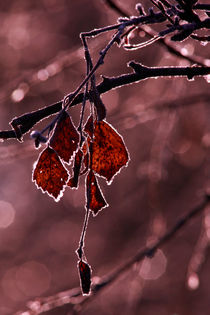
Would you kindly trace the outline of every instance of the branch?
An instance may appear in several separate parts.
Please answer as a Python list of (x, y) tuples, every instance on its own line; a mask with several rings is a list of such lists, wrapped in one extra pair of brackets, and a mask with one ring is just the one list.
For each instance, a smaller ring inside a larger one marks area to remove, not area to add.
[[(185, 55), (183, 54), (181, 49), (178, 48), (174, 45), (169, 42), (168, 38), (159, 38), (158, 43), (163, 46), (171, 53), (180, 58), (187, 60), (192, 64), (196, 64), (202, 66), (207, 66), (208, 64), (208, 59), (205, 59), (199, 56), (195, 56)], [(113, 10), (119, 14), (123, 16), (130, 17), (128, 16), (132, 15), (125, 11), (120, 7), (112, 0), (104, 0), (105, 3)], [(146, 30), (143, 26), (139, 26), (139, 29), (142, 29), (145, 33), (147, 35), (151, 38), (153, 38), (158, 35), (157, 34), (148, 24)], [(207, 9), (205, 5), (200, 5), (196, 4), (196, 9), (203, 9), (203, 10)], [(209, 7), (210, 5), (206, 5)]]
[[(27, 71), (27, 73), (24, 73), (13, 80), (4, 85), (1, 89), (0, 97), (0, 101), (4, 101), (10, 96), (19, 88), (24, 94), (23, 99), (27, 95), (30, 90), (32, 85), (43, 83), (39, 75), (42, 71), (48, 75), (45, 78), (45, 82), (65, 69), (71, 66), (81, 60), (81, 56), (80, 52), (81, 48), (75, 49), (70, 49), (56, 55), (51, 61), (35, 70)], [(181, 53), (181, 49), (177, 48), (166, 39), (168, 38), (160, 38), (158, 43), (166, 47), (170, 52), (179, 57), (186, 59), (193, 64), (197, 64), (203, 66), (208, 65), (202, 57), (195, 56), (186, 56)], [(113, 0), (104, 0), (105, 3), (113, 10), (120, 15), (129, 17), (131, 15), (116, 4), (115, 4)], [(210, 4), (197, 4), (193, 6), (193, 9), (198, 10), (206, 10), (210, 11)], [(148, 25), (146, 29), (140, 27), (148, 36), (153, 38), (156, 34)], [(97, 42), (92, 42), (90, 44), (93, 52), (97, 50), (97, 49), (101, 43), (98, 42), (100, 40), (99, 37)], [(207, 39), (198, 39), (196, 35), (190, 35), (194, 39), (205, 41)], [(26, 84), (26, 89), (22, 88)], [(13, 102), (17, 102), (12, 98)]]
[[(102, 82), (97, 86), (98, 93), (101, 94), (105, 93), (115, 88), (117, 88), (136, 82), (136, 83), (142, 80), (150, 78), (163, 77), (176, 77), (185, 76), (189, 79), (193, 79), (194, 76), (202, 76), (210, 74), (210, 67), (157, 67), (151, 68), (143, 66), (134, 62), (130, 62), (129, 66), (131, 66), (135, 71), (135, 73), (124, 74), (120, 76), (116, 77), (104, 77)], [(58, 102), (33, 112), (27, 113), (19, 117), (13, 119), (11, 123), (19, 127), (22, 135), (26, 133), (31, 130), (31, 128), (43, 119), (48, 117), (58, 112), (62, 109), (62, 105), (63, 101)], [(0, 139), (6, 139), (17, 138), (15, 131), (11, 130), (6, 131), (0, 131)], [(80, 92), (71, 104), (71, 108), (72, 107), (82, 102), (84, 94)], [(89, 99), (89, 94), (87, 94), (87, 99)]]
[[(28, 303), (28, 307), (29, 309), (25, 311), (27, 315), (47, 314), (50, 310), (68, 305), (81, 305), (89, 301), (95, 297), (102, 289), (110, 285), (120, 277), (124, 272), (128, 270), (136, 263), (142, 261), (146, 257), (152, 258), (156, 252), (158, 248), (164, 245), (169, 241), (189, 222), (197, 215), (201, 213), (206, 207), (210, 201), (210, 195), (205, 195), (203, 199), (198, 206), (190, 210), (186, 215), (179, 219), (173, 227), (162, 237), (151, 246), (142, 249), (115, 270), (108, 274), (100, 278), (93, 284), (92, 289), (92, 295), (84, 297), (81, 293), (80, 289), (76, 288), (58, 293), (58, 294), (45, 298), (40, 298)], [(24, 311), (16, 313), (16, 315), (23, 315)]]
[(196, 4), (193, 6), (193, 9), (202, 10), (210, 11), (210, 4), (198, 4), (200, 3)]
[(190, 81), (195, 76), (200, 76), (209, 74), (210, 68), (210, 67), (204, 67), (206, 68), (198, 67), (162, 67), (158, 68), (154, 67), (152, 68), (146, 67), (138, 63), (131, 61), (129, 64), (130, 68), (131, 66), (137, 74), (141, 75), (139, 79), (139, 80), (153, 77), (153, 78), (157, 77), (161, 77), (170, 76), (168, 77), (175, 76), (175, 77), (186, 76)]

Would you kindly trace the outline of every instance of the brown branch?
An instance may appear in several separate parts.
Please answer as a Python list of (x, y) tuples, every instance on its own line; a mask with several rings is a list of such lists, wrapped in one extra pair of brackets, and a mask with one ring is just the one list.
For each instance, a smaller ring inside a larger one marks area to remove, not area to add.
[[(178, 220), (172, 228), (162, 237), (152, 245), (148, 247), (143, 248), (130, 258), (123, 264), (107, 275), (103, 276), (93, 283), (92, 288), (92, 294), (86, 297), (82, 296), (80, 289), (76, 288), (57, 293), (58, 294), (45, 298), (40, 298), (28, 303), (28, 308), (25, 312), (29, 315), (47, 314), (53, 309), (63, 307), (67, 305), (82, 305), (87, 302), (92, 300), (103, 288), (106, 288), (119, 278), (124, 272), (128, 270), (136, 263), (142, 261), (146, 257), (152, 258), (156, 252), (158, 248), (166, 244), (188, 223), (196, 216), (202, 212), (210, 202), (210, 195), (205, 195), (203, 199), (200, 204), (193, 208), (188, 213)], [(24, 311), (15, 313), (17, 315), (24, 314)]]
[[(102, 82), (97, 86), (98, 93), (101, 94), (105, 93), (110, 90), (121, 87), (125, 85), (141, 81), (142, 80), (150, 78), (163, 77), (170, 77), (174, 76), (176, 77), (185, 76), (189, 79), (191, 79), (195, 76), (202, 76), (210, 74), (210, 67), (171, 67), (149, 68), (133, 62), (131, 61), (129, 65), (135, 69), (136, 73), (123, 74), (122, 76), (107, 78), (109, 77), (104, 77)], [(58, 112), (62, 109), (62, 105), (63, 101), (58, 102), (33, 112), (27, 113), (19, 117), (13, 119), (12, 123), (19, 127), (22, 134), (23, 135), (29, 131), (30, 131), (32, 127), (43, 119), (52, 115)], [(10, 130), (8, 131), (0, 131), (0, 139), (18, 138), (14, 130)], [(82, 102), (83, 98), (83, 93), (79, 93), (70, 106), (72, 107)], [(86, 96), (89, 98), (89, 95)]]

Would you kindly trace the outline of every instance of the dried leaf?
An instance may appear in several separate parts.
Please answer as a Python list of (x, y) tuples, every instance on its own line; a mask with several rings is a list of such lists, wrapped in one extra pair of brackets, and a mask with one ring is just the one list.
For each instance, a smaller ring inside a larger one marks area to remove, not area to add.
[(99, 211), (108, 206), (108, 205), (106, 202), (97, 181), (96, 177), (92, 171), (90, 170), (87, 176), (86, 181), (86, 207), (92, 210), (94, 212), (95, 216), (98, 212)]
[(91, 279), (91, 269), (89, 265), (90, 264), (85, 263), (84, 261), (80, 260), (78, 264), (78, 266), (80, 278), (81, 283), (82, 291), (84, 295), (88, 295), (90, 293)]
[[(94, 121), (93, 141), (92, 150), (92, 169), (99, 175), (103, 177), (107, 180), (109, 184), (111, 183), (113, 178), (120, 170), (123, 166), (127, 166), (129, 159), (129, 155), (127, 149), (121, 136), (117, 132), (111, 125), (104, 121)], [(87, 122), (85, 127), (85, 131), (91, 137), (92, 133), (91, 129), (92, 123), (92, 117), (90, 117)]]
[(69, 163), (69, 161), (73, 154), (77, 149), (79, 140), (79, 135), (69, 115), (64, 111), (58, 121), (54, 131), (53, 135), (50, 140), (50, 145), (65, 162)]
[(78, 181), (80, 173), (80, 171), (82, 163), (83, 156), (83, 152), (79, 149), (76, 154), (75, 157), (73, 171), (73, 175), (69, 180), (67, 184), (69, 187), (74, 188), (78, 188)]
[(48, 146), (40, 155), (38, 161), (34, 166), (33, 177), (32, 177), (35, 182), (37, 186), (41, 188), (43, 192), (46, 192), (57, 201), (61, 198), (65, 186), (68, 179), (68, 175), (67, 171), (64, 167), (55, 151)]

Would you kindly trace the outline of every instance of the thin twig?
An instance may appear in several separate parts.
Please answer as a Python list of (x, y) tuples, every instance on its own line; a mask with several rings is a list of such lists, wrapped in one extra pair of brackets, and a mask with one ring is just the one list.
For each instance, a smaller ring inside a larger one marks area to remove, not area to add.
[[(91, 183), (90, 182), (87, 188), (86, 186), (87, 192), (87, 203), (84, 221), (80, 238), (79, 245), (79, 246), (76, 252), (78, 256), (79, 259), (82, 260), (84, 255), (84, 250), (86, 231), (87, 231), (88, 223), (90, 212), (90, 206), (89, 208), (90, 200), (90, 192), (91, 186), (90, 188)], [(87, 44), (84, 36), (82, 34), (81, 37), (85, 55), (87, 71), (87, 76), (92, 69), (93, 67), (92, 61), (89, 53)], [(81, 144), (82, 142), (82, 128), (84, 115), (84, 111), (86, 102), (86, 98), (88, 91), (88, 84), (89, 82), (87, 80), (85, 92), (83, 99), (83, 103), (79, 126), (78, 130), (80, 131), (81, 135)], [(92, 166), (92, 152), (90, 149), (90, 158), (91, 168)], [(95, 76), (94, 73), (91, 79), (91, 83)]]
[(168, 15), (163, 6), (161, 3), (157, 3), (156, 0), (150, 0), (163, 14), (173, 26), (174, 22), (172, 18)]
[[(100, 52), (100, 56), (98, 60), (92, 69), (76, 89), (74, 92), (69, 94), (65, 96), (62, 102), (62, 107), (61, 111), (57, 117), (48, 125), (41, 131), (42, 135), (45, 131), (50, 130), (54, 127), (55, 124), (58, 120), (63, 111), (67, 110), (69, 108), (76, 97), (81, 90), (91, 78), (95, 73), (98, 68), (103, 64), (104, 60), (105, 57), (108, 51), (112, 46), (115, 42), (117, 42), (123, 32), (124, 28), (125, 28), (127, 24), (123, 23), (118, 26), (118, 30), (111, 40), (109, 42), (105, 48)], [(15, 124), (13, 119), (11, 123), (12, 127)]]
[[(184, 55), (181, 50), (170, 42), (169, 42), (168, 38), (159, 38), (158, 43), (165, 47), (169, 52), (180, 58), (187, 60), (192, 64), (197, 64), (201, 66), (207, 66), (209, 61), (204, 59), (199, 56), (195, 56)], [(124, 10), (112, 0), (104, 0), (105, 3), (112, 9), (119, 14), (128, 17), (132, 14), (130, 14)], [(157, 36), (157, 34), (148, 24), (146, 30), (143, 25), (138, 27), (143, 30), (145, 34), (151, 37)], [(205, 10), (209, 9), (210, 11), (209, 7), (210, 5), (201, 5), (197, 4), (196, 6), (195, 4), (195, 9), (200, 9)]]

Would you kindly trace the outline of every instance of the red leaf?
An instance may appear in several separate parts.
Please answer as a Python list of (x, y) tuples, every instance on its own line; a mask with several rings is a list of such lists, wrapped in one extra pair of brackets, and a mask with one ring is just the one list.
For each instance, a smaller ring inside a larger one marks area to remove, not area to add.
[(81, 260), (80, 260), (78, 264), (78, 266), (80, 278), (81, 285), (83, 294), (88, 295), (90, 293), (91, 279), (91, 269), (89, 265)]
[(58, 121), (54, 131), (53, 135), (50, 140), (50, 145), (65, 162), (69, 163), (69, 161), (73, 154), (76, 150), (78, 146), (79, 139), (79, 135), (69, 115), (64, 111)]
[(108, 206), (100, 189), (96, 178), (93, 172), (90, 170), (87, 176), (86, 181), (86, 207), (92, 210), (96, 216), (97, 212)]
[[(129, 155), (127, 149), (121, 136), (117, 132), (111, 125), (104, 121), (95, 121), (94, 124), (93, 136), (92, 155), (92, 169), (99, 175), (105, 178), (110, 184), (113, 178), (120, 170), (123, 166), (127, 166), (129, 159)], [(91, 128), (92, 122), (91, 124), (92, 117), (90, 117), (87, 122), (85, 127), (85, 131), (91, 137), (92, 133)]]
[(76, 154), (75, 157), (73, 171), (73, 175), (69, 180), (67, 184), (69, 186), (72, 188), (78, 188), (78, 181), (80, 173), (81, 166), (83, 157), (83, 152), (79, 149)]
[(46, 192), (57, 201), (62, 197), (64, 188), (68, 179), (68, 175), (67, 171), (64, 167), (55, 151), (48, 146), (40, 155), (38, 160), (36, 164), (34, 165), (33, 178), (38, 188), (41, 188), (43, 192)]

